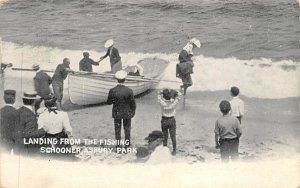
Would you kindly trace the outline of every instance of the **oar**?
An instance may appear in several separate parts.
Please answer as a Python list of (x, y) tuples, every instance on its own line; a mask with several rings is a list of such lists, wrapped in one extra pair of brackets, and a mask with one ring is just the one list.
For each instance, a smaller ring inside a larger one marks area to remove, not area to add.
[[(12, 68), (12, 70), (17, 71), (35, 71), (33, 72), (37, 71), (35, 69), (27, 68), (21, 68), (15, 67), (17, 68)], [(40, 71), (49, 72), (54, 72), (54, 70), (42, 70)]]
[[(135, 81), (153, 82), (159, 82), (163, 81), (164, 82), (169, 82), (180, 83), (182, 82), (170, 80), (165, 80), (155, 79), (139, 76), (130, 76), (130, 75), (125, 79)], [(115, 75), (112, 73), (98, 73), (94, 72), (78, 71), (73, 71), (73, 73), (77, 74), (90, 75), (97, 76), (101, 77), (114, 78)], [(29, 68), (12, 68), (12, 70), (17, 71), (36, 71), (36, 70)], [(48, 72), (54, 72), (54, 70), (43, 70), (41, 71)]]

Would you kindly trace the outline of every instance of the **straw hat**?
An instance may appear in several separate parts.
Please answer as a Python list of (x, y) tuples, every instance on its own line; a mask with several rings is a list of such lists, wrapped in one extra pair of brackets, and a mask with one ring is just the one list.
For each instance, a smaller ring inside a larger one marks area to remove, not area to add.
[(106, 41), (104, 45), (105, 48), (107, 48), (111, 47), (114, 43), (113, 39), (110, 39)]
[(115, 77), (116, 79), (121, 80), (125, 79), (127, 76), (127, 72), (123, 70), (119, 70), (121, 71), (116, 72)]
[(199, 40), (195, 38), (192, 38), (192, 40), (191, 38), (189, 42), (193, 44), (199, 48), (201, 47), (201, 44)]
[(34, 70), (40, 69), (40, 68), (39, 64), (36, 64), (36, 63), (32, 65), (32, 69), (36, 69)]
[(29, 92), (24, 92), (22, 98), (27, 99), (39, 99), (40, 98), (35, 91), (31, 91)]

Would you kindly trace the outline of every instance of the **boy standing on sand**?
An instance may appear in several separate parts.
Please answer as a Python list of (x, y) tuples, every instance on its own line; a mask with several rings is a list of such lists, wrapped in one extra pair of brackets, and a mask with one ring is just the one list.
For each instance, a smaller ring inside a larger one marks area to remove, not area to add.
[(176, 111), (176, 107), (181, 97), (181, 93), (174, 90), (164, 89), (164, 90), (159, 92), (158, 97), (158, 102), (159, 102), (161, 106), (162, 112), (161, 126), (164, 137), (163, 144), (165, 146), (167, 146), (168, 138), (169, 131), (172, 142), (173, 148), (172, 155), (176, 155), (176, 122), (175, 117)]
[(238, 95), (239, 95), (239, 88), (234, 86), (235, 87), (231, 87), (230, 93), (231, 91), (232, 100), (230, 101), (231, 107), (231, 115), (235, 117), (239, 120), (240, 124), (241, 124), (242, 117), (244, 116), (244, 102), (240, 99)]
[(230, 156), (232, 161), (237, 159), (238, 155), (239, 139), (242, 134), (241, 128), (238, 119), (230, 115), (229, 112), (231, 109), (230, 103), (229, 102), (224, 100), (220, 103), (219, 107), (221, 112), (222, 112), (223, 116), (218, 119), (215, 124), (215, 135), (216, 149), (220, 148), (221, 158), (222, 162), (228, 162), (229, 158), (230, 158)]

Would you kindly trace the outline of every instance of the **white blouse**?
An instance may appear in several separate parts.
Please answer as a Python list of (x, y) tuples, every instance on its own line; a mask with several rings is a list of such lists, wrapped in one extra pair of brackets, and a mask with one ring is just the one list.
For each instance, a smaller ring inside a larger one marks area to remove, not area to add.
[(49, 112), (47, 109), (46, 111), (39, 115), (38, 122), (38, 128), (44, 128), (45, 131), (50, 134), (55, 134), (59, 133), (63, 131), (72, 133), (72, 128), (70, 124), (69, 118), (67, 113), (62, 111), (55, 111), (58, 113), (56, 114), (53, 112)]

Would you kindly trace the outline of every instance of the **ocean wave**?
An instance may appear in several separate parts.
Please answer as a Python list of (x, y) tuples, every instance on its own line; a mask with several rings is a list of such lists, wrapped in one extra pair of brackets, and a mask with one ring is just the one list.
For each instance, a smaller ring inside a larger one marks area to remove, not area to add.
[[(234, 57), (230, 58), (220, 58), (206, 57), (201, 55), (194, 57), (194, 73), (192, 76), (194, 85), (188, 90), (201, 91), (208, 91), (227, 90), (232, 86), (238, 86), (242, 94), (249, 97), (266, 98), (275, 98), (300, 97), (300, 63), (289, 60), (283, 60), (274, 62), (270, 59), (241, 60)], [(48, 69), (52, 70), (66, 57), (70, 58), (71, 62), (71, 68), (78, 71), (78, 64), (82, 56), (82, 50), (65, 50), (58, 48), (53, 48), (41, 46), (20, 45), (10, 42), (2, 42), (2, 62), (12, 62), (15, 67), (30, 68), (33, 63), (39, 63), (43, 69)], [(132, 52), (128, 53), (121, 53), (123, 65), (125, 66), (131, 62), (136, 62), (144, 58), (159, 58), (171, 62), (167, 68), (159, 85), (161, 88), (166, 87), (179, 88), (180, 80), (175, 77), (176, 68), (176, 63), (178, 63), (178, 53), (172, 53), (168, 54), (162, 53), (139, 53)], [(105, 59), (100, 65), (94, 68), (94, 72), (104, 72), (110, 70), (109, 60)], [(92, 59), (98, 60), (105, 52), (101, 52), (94, 50), (89, 50)], [(165, 80), (174, 81), (178, 81), (178, 83), (168, 82)]]

